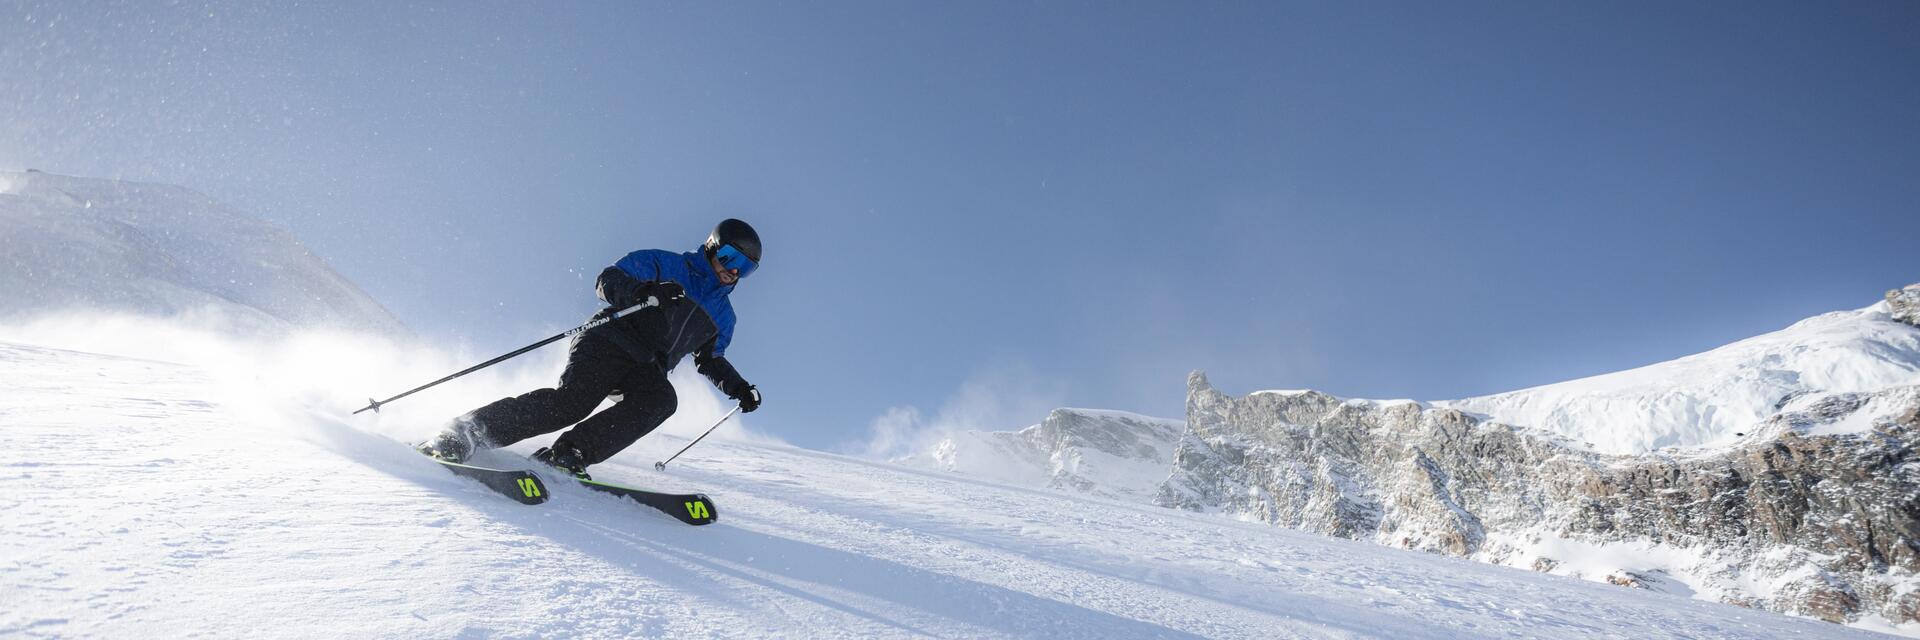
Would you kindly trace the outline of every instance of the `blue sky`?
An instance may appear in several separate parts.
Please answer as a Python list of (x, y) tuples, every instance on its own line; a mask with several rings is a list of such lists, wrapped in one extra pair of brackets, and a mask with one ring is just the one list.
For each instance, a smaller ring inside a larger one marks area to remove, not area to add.
[(572, 325), (594, 309), (592, 276), (633, 248), (691, 249), (721, 217), (748, 219), (767, 241), (766, 265), (734, 295), (741, 320), (731, 358), (768, 397), (754, 425), (805, 446), (829, 448), (858, 440), (881, 418), (1017, 429), (1064, 405), (1181, 415), (1186, 372), (1204, 368), (1225, 391), (1311, 387), (1344, 396), (1441, 399), (1501, 391), (1653, 363), (1781, 327), (1813, 313), (1867, 305), (1887, 289), (1920, 280), (1920, 4), (1908, 2), (1306, 3), (268, 3), (0, 2), (0, 167), (185, 184), (283, 224), (431, 341), (500, 353)]

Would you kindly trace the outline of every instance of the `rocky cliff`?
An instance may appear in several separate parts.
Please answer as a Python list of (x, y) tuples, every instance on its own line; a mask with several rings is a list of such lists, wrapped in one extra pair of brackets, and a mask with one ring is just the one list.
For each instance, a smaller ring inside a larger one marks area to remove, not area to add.
[[(1418, 404), (1344, 400), (1316, 392), (1256, 393), (1238, 398), (1216, 391), (1198, 371), (1189, 379), (1188, 430), (1176, 448), (1173, 472), (1156, 497), (1158, 505), (1230, 515), (1314, 532), (1679, 593), (1845, 622), (1873, 614), (1898, 623), (1920, 618), (1920, 452), (1920, 386), (1901, 387), (1872, 394), (1809, 395), (1794, 400), (1732, 448), (1685, 454), (1612, 455), (1593, 452), (1550, 433), (1493, 422), (1458, 410)], [(1837, 429), (1854, 420), (1871, 424), (1866, 430)]]

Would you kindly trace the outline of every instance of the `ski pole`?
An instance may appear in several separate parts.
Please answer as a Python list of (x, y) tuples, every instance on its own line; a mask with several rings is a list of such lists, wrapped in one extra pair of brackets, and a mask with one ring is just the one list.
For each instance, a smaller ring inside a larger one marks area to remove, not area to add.
[(740, 411), (737, 406), (712, 425), (707, 431), (665, 461), (657, 462), (655, 466), (657, 471), (664, 471), (667, 464), (689, 449), (703, 439), (733, 415)]
[(646, 301), (615, 312), (605, 318), (595, 319), (582, 325), (440, 379), (384, 400), (371, 400), (369, 405), (353, 412), (354, 415), (371, 409), (377, 413), (381, 406), (407, 396), (512, 358), (561, 339), (577, 335), (600, 325), (649, 307), (658, 306), (658, 300), (651, 297)]

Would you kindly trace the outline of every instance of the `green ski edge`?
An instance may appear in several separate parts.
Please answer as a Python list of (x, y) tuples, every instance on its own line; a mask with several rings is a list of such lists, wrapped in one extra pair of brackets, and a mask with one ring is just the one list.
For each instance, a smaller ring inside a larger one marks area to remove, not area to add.
[(706, 525), (717, 521), (718, 513), (714, 503), (704, 494), (670, 494), (647, 491), (591, 480), (576, 479), (581, 485), (594, 490), (625, 497), (660, 511), (690, 525)]

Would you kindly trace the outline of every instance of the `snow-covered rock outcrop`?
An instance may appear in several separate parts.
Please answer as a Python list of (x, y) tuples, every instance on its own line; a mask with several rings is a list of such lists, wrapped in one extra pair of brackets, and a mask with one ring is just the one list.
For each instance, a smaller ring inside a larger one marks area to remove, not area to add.
[(1885, 297), (1889, 312), (1893, 319), (1913, 326), (1920, 327), (1920, 283), (1916, 283), (1897, 290), (1890, 290)]
[(256, 327), (329, 326), (387, 334), (406, 334), (406, 328), (378, 303), (334, 271), (285, 230), (188, 189), (166, 185), (63, 176), (32, 171), (0, 173), (0, 317), (78, 310), (109, 310), (163, 316), (212, 312)]
[(1145, 501), (1151, 499), (1168, 471), (1175, 445), (1184, 429), (1182, 422), (1122, 412), (1063, 408), (1054, 410), (1039, 424), (1017, 431), (966, 431), (947, 434), (925, 455), (937, 469), (1014, 484), (1072, 490), (1088, 494)]
[[(1161, 506), (1217, 512), (1276, 525), (1845, 622), (1920, 623), (1920, 422), (1920, 329), (1894, 321), (1885, 304), (1858, 311), (1823, 315), (1722, 349), (1642, 369), (1479, 399), (1431, 404), (1340, 399), (1313, 391), (1257, 392), (1238, 398), (1216, 391), (1198, 371), (1189, 378), (1188, 419), (1171, 474), (1155, 498)], [(1637, 445), (1694, 445), (1620, 453)], [(1544, 421), (1541, 429), (1515, 418)]]

